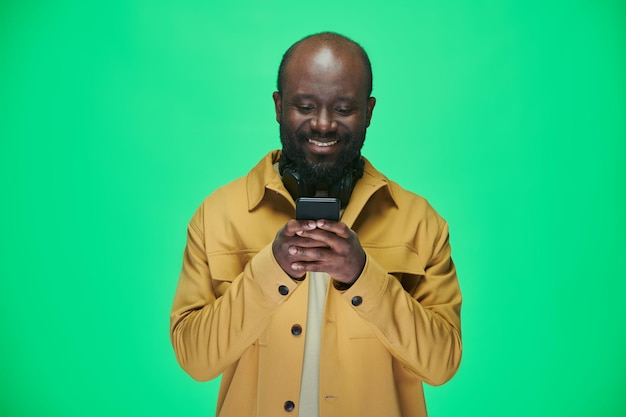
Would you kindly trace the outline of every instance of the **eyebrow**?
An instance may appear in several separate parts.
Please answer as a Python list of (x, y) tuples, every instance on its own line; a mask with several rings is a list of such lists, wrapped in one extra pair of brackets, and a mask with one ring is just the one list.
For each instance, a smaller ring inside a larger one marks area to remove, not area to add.
[[(317, 97), (313, 94), (305, 93), (300, 93), (302, 94), (297, 94), (293, 97), (297, 100), (313, 100)], [(340, 96), (335, 100), (338, 101), (350, 103), (356, 103), (357, 101), (356, 99), (349, 97), (344, 96)]]
[(315, 99), (315, 96), (312, 94), (296, 94), (294, 97), (295, 99), (300, 100), (304, 99), (305, 100), (311, 100)]

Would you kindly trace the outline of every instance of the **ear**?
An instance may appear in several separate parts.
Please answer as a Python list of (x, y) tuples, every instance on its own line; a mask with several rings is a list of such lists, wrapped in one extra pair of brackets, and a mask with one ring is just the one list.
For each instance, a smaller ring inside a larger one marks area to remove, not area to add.
[(376, 102), (376, 98), (374, 97), (369, 97), (368, 99), (366, 111), (366, 127), (369, 127), (371, 120), (373, 112)]
[(274, 101), (275, 107), (276, 121), (280, 124), (281, 117), (282, 111), (282, 98), (281, 94), (277, 91), (275, 91), (272, 96)]

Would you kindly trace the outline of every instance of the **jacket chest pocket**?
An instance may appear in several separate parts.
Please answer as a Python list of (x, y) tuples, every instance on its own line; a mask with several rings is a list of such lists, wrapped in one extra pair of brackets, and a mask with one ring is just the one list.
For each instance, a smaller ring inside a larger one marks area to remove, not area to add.
[(215, 293), (216, 297), (222, 296), (226, 290), (237, 277), (242, 274), (247, 264), (258, 251), (249, 250), (241, 250), (239, 251), (208, 255), (208, 264), (210, 272), (212, 286)]
[(363, 244), (367, 254), (377, 261), (389, 274), (395, 277), (409, 294), (414, 294), (419, 284), (425, 276), (425, 260), (421, 258), (417, 250), (406, 245), (401, 244), (385, 247)]
[[(403, 245), (385, 247), (363, 244), (368, 256), (377, 261), (388, 273), (401, 283), (405, 291), (413, 296), (417, 293), (417, 289), (425, 275), (425, 271), (422, 260), (417, 252), (407, 246)], [(370, 339), (376, 337), (374, 333), (367, 322), (358, 315), (350, 306), (346, 306), (346, 309), (342, 327), (350, 339), (356, 340), (361, 339)]]

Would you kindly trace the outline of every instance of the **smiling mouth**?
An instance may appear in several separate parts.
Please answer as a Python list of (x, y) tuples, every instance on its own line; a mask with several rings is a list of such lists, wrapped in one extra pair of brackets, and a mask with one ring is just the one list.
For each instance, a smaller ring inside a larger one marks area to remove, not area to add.
[(338, 140), (331, 141), (329, 142), (322, 142), (311, 139), (308, 139), (307, 141), (312, 144), (319, 147), (329, 147), (334, 145), (338, 143)]

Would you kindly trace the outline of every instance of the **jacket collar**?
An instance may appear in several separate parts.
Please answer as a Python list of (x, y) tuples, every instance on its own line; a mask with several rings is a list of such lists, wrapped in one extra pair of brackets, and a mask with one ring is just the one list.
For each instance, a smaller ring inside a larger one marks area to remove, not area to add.
[[(254, 210), (262, 201), (267, 192), (273, 192), (279, 194), (290, 202), (295, 208), (295, 202), (284, 186), (279, 174), (274, 168), (274, 164), (279, 161), (281, 152), (280, 150), (273, 150), (266, 155), (248, 174), (246, 178), (247, 189), (248, 209), (250, 211)], [(392, 189), (389, 185), (389, 181), (384, 175), (374, 168), (366, 158), (364, 158), (364, 173), (362, 178), (358, 180), (353, 191), (350, 201), (342, 218), (346, 218), (356, 217), (363, 207), (374, 193), (383, 187), (386, 191), (393, 204), (397, 206)]]

